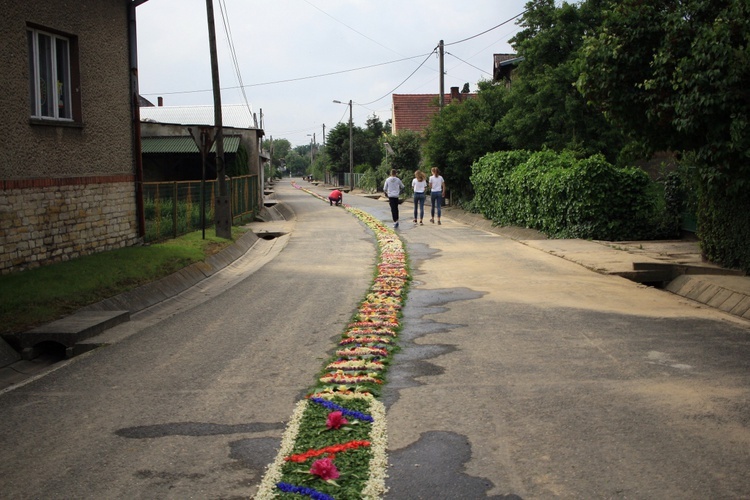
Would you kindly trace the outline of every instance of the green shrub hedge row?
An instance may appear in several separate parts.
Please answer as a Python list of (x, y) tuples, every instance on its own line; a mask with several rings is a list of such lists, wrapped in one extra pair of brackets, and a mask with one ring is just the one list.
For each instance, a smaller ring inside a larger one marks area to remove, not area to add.
[(698, 212), (699, 232), (702, 250), (707, 259), (724, 267), (744, 270), (745, 273), (750, 273), (750, 195), (744, 190), (733, 190), (726, 187), (719, 193), (702, 194)]
[(579, 159), (572, 151), (555, 152), (551, 151), (532, 152), (515, 150), (492, 153), (483, 157), (472, 165), (471, 181), (475, 190), (474, 209), (498, 225), (515, 225), (537, 229), (552, 237), (610, 240), (642, 239), (654, 236), (654, 224), (656, 208), (654, 197), (649, 193), (650, 181), (646, 173), (638, 168), (619, 168), (609, 164), (601, 154)]

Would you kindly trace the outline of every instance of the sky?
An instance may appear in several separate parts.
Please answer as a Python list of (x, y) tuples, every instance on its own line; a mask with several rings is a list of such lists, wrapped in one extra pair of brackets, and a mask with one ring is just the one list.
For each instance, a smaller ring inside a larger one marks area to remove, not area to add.
[[(472, 92), (477, 91), (477, 82), (492, 78), (493, 53), (514, 53), (508, 41), (519, 29), (513, 18), (524, 11), (526, 0), (473, 0), (469, 2), (430, 0), (213, 0), (216, 30), (222, 104), (248, 104), (262, 121), (266, 138), (287, 139), (295, 146), (322, 141), (324, 135), (340, 122), (348, 123), (351, 99), (354, 126), (364, 127), (367, 119), (376, 115), (384, 123), (391, 118), (392, 94), (437, 94), (439, 90), (439, 61), (436, 49), (441, 39), (445, 44), (445, 92), (468, 83)], [(206, 0), (149, 0), (137, 8), (139, 93), (155, 104), (161, 95), (165, 106), (213, 105)]]

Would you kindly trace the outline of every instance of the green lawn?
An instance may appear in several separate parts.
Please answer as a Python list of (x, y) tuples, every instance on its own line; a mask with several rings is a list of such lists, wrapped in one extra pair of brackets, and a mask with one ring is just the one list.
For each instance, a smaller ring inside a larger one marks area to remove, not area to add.
[[(6, 333), (23, 331), (70, 314), (79, 308), (99, 301), (168, 275), (193, 263), (198, 262), (230, 245), (233, 241), (216, 237), (214, 230), (206, 230), (206, 239), (202, 240), (202, 231), (193, 232), (178, 238), (151, 245), (125, 248), (83, 257), (30, 270), (0, 276), (0, 333)], [(247, 229), (233, 227), (233, 239), (240, 237)]]

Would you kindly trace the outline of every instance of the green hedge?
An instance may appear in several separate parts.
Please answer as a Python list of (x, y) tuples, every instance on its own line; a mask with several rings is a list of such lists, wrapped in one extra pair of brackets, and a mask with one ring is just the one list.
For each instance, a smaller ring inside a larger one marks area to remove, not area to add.
[(728, 268), (740, 269), (750, 274), (750, 207), (750, 198), (746, 190), (732, 190), (727, 187), (720, 192), (716, 189), (708, 190), (704, 188), (698, 210), (698, 233), (704, 255), (712, 262)]
[(602, 154), (580, 159), (571, 151), (553, 152), (504, 151), (486, 155), (473, 165), (471, 179), (475, 191), (474, 208), (499, 225), (517, 225), (537, 229), (553, 237), (570, 237), (609, 240), (652, 238), (654, 232), (655, 201), (649, 192), (650, 182), (646, 173), (637, 168), (617, 168), (606, 161)]

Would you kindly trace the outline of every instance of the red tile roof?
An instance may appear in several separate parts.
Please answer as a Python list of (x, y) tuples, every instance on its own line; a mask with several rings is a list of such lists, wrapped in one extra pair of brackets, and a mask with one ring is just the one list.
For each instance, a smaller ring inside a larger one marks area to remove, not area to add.
[[(439, 111), (438, 94), (392, 94), (393, 111), (392, 132), (396, 135), (399, 131), (406, 130), (411, 130), (420, 133), (424, 131), (429, 124), (433, 116)], [(445, 94), (444, 99), (445, 105), (449, 105), (453, 99), (451, 94)], [(459, 100), (463, 100), (467, 97), (473, 97), (477, 94), (459, 94)]]

